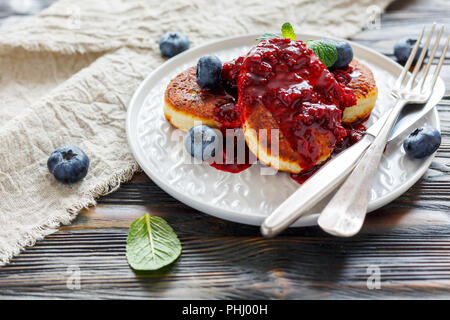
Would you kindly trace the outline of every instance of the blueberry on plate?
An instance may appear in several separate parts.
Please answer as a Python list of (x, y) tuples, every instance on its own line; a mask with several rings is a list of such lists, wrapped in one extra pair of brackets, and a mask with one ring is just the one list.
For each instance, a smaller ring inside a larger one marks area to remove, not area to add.
[(188, 49), (190, 45), (188, 38), (184, 34), (177, 32), (166, 32), (160, 39), (159, 44), (160, 50), (162, 55), (170, 58)]
[(332, 44), (336, 47), (338, 55), (338, 57), (336, 61), (331, 68), (342, 68), (348, 65), (349, 65), (353, 58), (354, 54), (353, 55), (353, 50), (349, 42), (345, 41), (327, 39), (323, 39), (323, 40)]
[(432, 154), (439, 148), (441, 141), (441, 135), (439, 131), (435, 128), (430, 126), (426, 126), (415, 129), (404, 141), (403, 146), (406, 154), (412, 158), (419, 159), (426, 157)]
[(66, 184), (69, 184), (77, 182), (82, 179), (87, 175), (89, 164), (89, 160), (86, 154), (79, 148), (75, 146), (66, 146), (57, 149), (52, 153), (48, 159), (47, 164), (48, 169), (55, 177), (59, 181)]
[(185, 147), (189, 154), (194, 157), (200, 160), (205, 161), (209, 160), (215, 157), (215, 152), (217, 148), (219, 141), (219, 137), (215, 130), (206, 125), (199, 125), (191, 128), (187, 134), (185, 138)]
[(211, 90), (215, 88), (219, 85), (221, 81), (222, 63), (218, 57), (214, 55), (207, 55), (202, 57), (198, 61), (196, 71), (196, 78), (197, 82), (201, 88)]
[[(402, 64), (405, 64), (408, 59), (411, 52), (417, 41), (417, 39), (409, 38), (405, 38), (400, 40), (395, 44), (394, 49), (394, 54), (398, 62)], [(420, 55), (423, 49), (423, 44), (420, 44), (420, 45), (413, 60), (413, 64), (415, 64), (419, 58)], [(425, 55), (426, 58), (428, 54), (428, 49)]]

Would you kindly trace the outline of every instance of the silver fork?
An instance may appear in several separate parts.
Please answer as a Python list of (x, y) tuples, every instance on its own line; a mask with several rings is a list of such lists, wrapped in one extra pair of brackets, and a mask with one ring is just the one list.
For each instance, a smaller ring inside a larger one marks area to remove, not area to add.
[(448, 48), (450, 36), (446, 40), (439, 62), (431, 79), (427, 77), (444, 29), (443, 25), (437, 36), (428, 61), (420, 80), (416, 81), (419, 72), (436, 26), (433, 24), (412, 74), (404, 85), (408, 72), (423, 37), (425, 28), (423, 28), (407, 62), (393, 88), (392, 94), (397, 100), (395, 105), (391, 110), (380, 132), (362, 157), (353, 171), (323, 210), (318, 220), (319, 226), (325, 231), (336, 236), (349, 237), (359, 232), (365, 219), (372, 183), (377, 172), (379, 163), (385, 148), (386, 142), (400, 112), (407, 103), (420, 104), (426, 103), (431, 95), (442, 66)]

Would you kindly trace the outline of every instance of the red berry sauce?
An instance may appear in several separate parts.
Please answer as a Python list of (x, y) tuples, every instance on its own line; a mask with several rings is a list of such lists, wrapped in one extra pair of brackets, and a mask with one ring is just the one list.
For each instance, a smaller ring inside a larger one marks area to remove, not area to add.
[[(234, 173), (240, 172), (250, 167), (256, 157), (251, 158), (251, 153), (246, 144), (242, 134), (234, 134), (232, 129), (241, 130), (241, 123), (239, 115), (235, 110), (235, 105), (238, 98), (237, 81), (243, 57), (240, 57), (232, 62), (224, 63), (222, 71), (222, 84), (214, 92), (225, 98), (218, 101), (222, 101), (216, 105), (214, 111), (213, 118), (221, 124), (220, 129), (223, 136), (223, 148), (217, 151), (221, 153), (221, 161), (210, 163), (211, 166), (219, 170)], [(245, 159), (238, 159), (238, 145), (244, 145)], [(233, 150), (228, 150), (226, 145), (233, 145)], [(231, 144), (226, 143), (232, 139)]]
[(315, 54), (300, 41), (295, 42), (289, 39), (275, 39), (262, 40), (245, 56), (223, 64), (222, 75), (222, 85), (213, 93), (227, 98), (215, 107), (214, 119), (221, 123), (221, 130), (224, 134), (223, 163), (212, 163), (211, 166), (224, 171), (235, 173), (242, 171), (250, 167), (255, 158), (245, 144), (246, 159), (245, 163), (237, 163), (236, 142), (233, 163), (227, 165), (226, 139), (230, 139), (226, 134), (226, 129), (240, 128), (242, 123), (251, 112), (251, 108), (256, 104), (261, 104), (271, 112), (280, 129), (287, 138), (292, 148), (302, 156), (301, 166), (307, 169), (298, 174), (291, 174), (292, 178), (301, 184), (322, 166), (315, 166), (319, 156), (319, 149), (310, 133), (316, 130), (321, 134), (326, 134), (334, 148), (333, 154), (338, 153), (359, 141), (366, 129), (363, 124), (366, 119), (355, 124), (347, 125), (341, 124), (342, 111), (347, 107), (355, 105), (357, 101), (351, 89), (346, 87), (351, 80), (352, 67), (350, 66), (330, 72)]
[[(216, 150), (221, 153), (220, 163), (213, 162), (210, 165), (217, 169), (224, 171), (233, 173), (237, 173), (249, 168), (252, 164), (256, 162), (257, 158), (250, 151), (244, 139), (242, 129), (238, 128), (236, 131), (232, 130), (223, 130), (223, 146), (222, 150)], [(232, 146), (233, 150), (228, 150), (227, 148), (228, 144)], [(237, 149), (242, 148), (243, 152)], [(240, 151), (243, 154), (239, 154)]]
[(297, 183), (302, 184), (317, 171), (330, 159), (335, 155), (343, 151), (359, 141), (362, 137), (367, 127), (363, 124), (368, 120), (369, 116), (355, 123), (347, 124), (343, 124), (347, 134), (343, 139), (336, 143), (335, 147), (329, 159), (319, 165), (314, 166), (313, 168), (306, 171), (303, 171), (297, 174), (290, 174), (291, 178), (297, 182)]
[(238, 79), (238, 85), (239, 97), (236, 109), (244, 122), (250, 115), (254, 106), (260, 104), (269, 110), (293, 149), (301, 156), (301, 166), (307, 170), (313, 168), (320, 156), (320, 146), (315, 143), (313, 132), (327, 136), (332, 146), (344, 138), (347, 133), (341, 123), (341, 117), (343, 108), (356, 104), (356, 99), (352, 91), (339, 83), (315, 54), (300, 41), (295, 42), (289, 39), (275, 38), (261, 41), (249, 52), (242, 63)]

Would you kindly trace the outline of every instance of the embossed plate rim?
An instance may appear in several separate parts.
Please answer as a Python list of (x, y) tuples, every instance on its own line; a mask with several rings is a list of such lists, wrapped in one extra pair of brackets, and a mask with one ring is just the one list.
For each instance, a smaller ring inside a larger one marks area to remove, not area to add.
[[(136, 160), (147, 175), (160, 187), (166, 192), (183, 203), (205, 213), (227, 220), (235, 222), (253, 225), (260, 225), (264, 217), (259, 214), (243, 213), (211, 205), (205, 202), (199, 201), (188, 196), (179, 191), (153, 171), (151, 167), (147, 163), (144, 152), (137, 141), (137, 132), (136, 119), (142, 106), (153, 83), (163, 75), (188, 61), (206, 54), (235, 47), (251, 46), (258, 35), (244, 35), (246, 36), (231, 37), (208, 43), (204, 45), (191, 49), (175, 57), (170, 59), (152, 72), (141, 84), (135, 92), (130, 102), (127, 113), (126, 130), (129, 144), (134, 156)], [(390, 193), (377, 198), (369, 203), (369, 212), (377, 209), (389, 203), (409, 189), (425, 172), (435, 156), (433, 155), (423, 162), (419, 169), (403, 183)], [(390, 59), (371, 49), (350, 41), (358, 58), (381, 59), (387, 66), (382, 69), (394, 75), (398, 75), (402, 67)], [(316, 225), (318, 214), (313, 214), (302, 219), (296, 222), (292, 227), (309, 226)], [(427, 116), (439, 130), (440, 129), (438, 113), (435, 107)], [(301, 34), (296, 36), (300, 39), (312, 39), (323, 38), (316, 35)]]

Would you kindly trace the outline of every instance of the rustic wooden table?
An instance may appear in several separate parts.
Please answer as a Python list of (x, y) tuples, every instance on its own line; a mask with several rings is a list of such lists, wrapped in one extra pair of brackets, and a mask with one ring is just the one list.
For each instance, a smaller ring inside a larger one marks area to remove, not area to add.
[[(339, 239), (329, 236), (316, 227), (289, 230), (275, 239), (262, 239), (257, 228), (229, 222), (208, 216), (186, 206), (165, 193), (143, 174), (139, 174), (114, 193), (99, 199), (97, 206), (81, 212), (74, 222), (14, 258), (10, 264), (0, 269), (0, 298), (119, 298), (226, 299), (230, 298), (273, 299), (388, 298), (450, 298), (450, 55), (448, 55), (442, 73), (448, 89), (445, 98), (438, 107), (441, 119), (443, 141), (435, 159), (423, 178), (400, 198), (369, 216), (361, 234), (351, 239)], [(172, 225), (181, 240), (184, 249), (181, 257), (170, 267), (158, 272), (137, 274), (130, 269), (125, 258), (125, 242), (129, 223), (146, 212), (162, 216)], [(446, 0), (398, 1), (391, 5), (381, 19), (381, 28), (362, 32), (352, 39), (392, 57), (393, 44), (401, 37), (418, 34), (421, 27), (434, 21), (445, 24), (450, 30), (450, 2)], [(66, 284), (74, 270), (80, 270), (80, 289)], [(367, 280), (371, 274), (376, 276), (379, 270), (380, 289), (367, 287)]]

